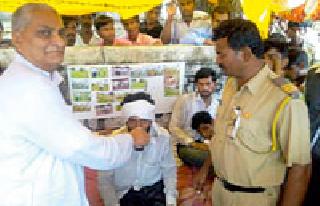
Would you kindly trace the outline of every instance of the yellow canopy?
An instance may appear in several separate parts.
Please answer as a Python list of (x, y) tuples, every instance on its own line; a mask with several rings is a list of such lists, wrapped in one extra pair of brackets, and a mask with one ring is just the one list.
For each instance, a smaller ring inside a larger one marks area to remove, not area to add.
[(268, 34), (268, 29), (270, 22), (270, 14), (273, 12), (277, 13), (281, 11), (285, 11), (304, 3), (306, 1), (304, 0), (260, 0), (258, 4), (256, 0), (241, 0), (243, 11), (246, 17), (252, 21), (256, 23), (256, 24), (259, 29), (262, 38), (267, 38)]
[(17, 1), (11, 0), (1, 0), (0, 5), (0, 11), (7, 12), (15, 12), (16, 8), (26, 3), (46, 3), (51, 6), (55, 8), (60, 14), (73, 15), (77, 15), (86, 14), (94, 12), (115, 12), (119, 14), (123, 19), (127, 19), (135, 15), (145, 12), (158, 5), (162, 3), (162, 0), (86, 0), (88, 1), (80, 0), (32, 0), (21, 0)]

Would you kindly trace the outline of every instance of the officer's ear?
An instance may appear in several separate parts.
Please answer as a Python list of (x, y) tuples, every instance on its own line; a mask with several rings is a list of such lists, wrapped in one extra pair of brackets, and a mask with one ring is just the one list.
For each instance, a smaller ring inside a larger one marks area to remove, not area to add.
[(247, 62), (252, 58), (253, 54), (251, 50), (247, 45), (246, 47), (244, 47), (241, 49), (242, 53), (242, 57), (244, 62)]

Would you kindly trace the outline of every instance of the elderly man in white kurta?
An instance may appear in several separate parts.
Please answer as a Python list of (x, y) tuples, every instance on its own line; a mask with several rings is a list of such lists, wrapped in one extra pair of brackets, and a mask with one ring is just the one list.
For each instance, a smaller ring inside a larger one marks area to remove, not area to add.
[(57, 86), (61, 78), (55, 70), (63, 60), (65, 43), (63, 29), (60, 17), (55, 10), (45, 4), (26, 4), (16, 10), (12, 17), (12, 40), (16, 50), (15, 58), (6, 71), (0, 78), (0, 126), (0, 166), (0, 206), (88, 206), (84, 185), (83, 166), (103, 170), (112, 169), (125, 163), (131, 155), (133, 145), (146, 145), (149, 140), (148, 134), (140, 128), (133, 131), (129, 134), (123, 134), (114, 138), (97, 138), (72, 117), (70, 110), (66, 106)]

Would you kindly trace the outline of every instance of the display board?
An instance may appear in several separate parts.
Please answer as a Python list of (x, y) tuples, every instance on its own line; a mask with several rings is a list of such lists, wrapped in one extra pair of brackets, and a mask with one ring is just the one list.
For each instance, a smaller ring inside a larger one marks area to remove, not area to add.
[(107, 118), (121, 116), (121, 108), (120, 104), (126, 94), (140, 91), (144, 91), (151, 94), (156, 103), (156, 113), (167, 113), (171, 112), (174, 103), (178, 95), (182, 94), (185, 66), (185, 62), (172, 62), (168, 63), (146, 63), (132, 64), (110, 65), (68, 65), (67, 68), (69, 89), (73, 112), (76, 118), (81, 119)]

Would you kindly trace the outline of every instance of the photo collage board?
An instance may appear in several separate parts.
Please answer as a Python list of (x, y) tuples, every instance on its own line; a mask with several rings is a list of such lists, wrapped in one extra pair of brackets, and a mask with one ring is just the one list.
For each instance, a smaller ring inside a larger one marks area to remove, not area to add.
[(177, 96), (181, 94), (183, 89), (183, 80), (185, 69), (185, 62), (171, 62), (169, 63), (146, 63), (132, 64), (110, 65), (68, 65), (67, 69), (70, 94), (73, 112), (78, 119), (110, 118), (121, 115), (121, 103), (123, 99), (127, 94), (143, 91), (151, 95), (156, 103), (156, 113), (170, 113)]

